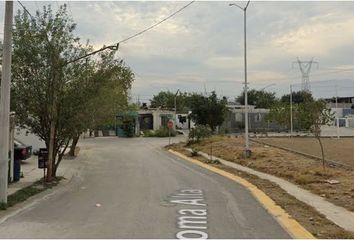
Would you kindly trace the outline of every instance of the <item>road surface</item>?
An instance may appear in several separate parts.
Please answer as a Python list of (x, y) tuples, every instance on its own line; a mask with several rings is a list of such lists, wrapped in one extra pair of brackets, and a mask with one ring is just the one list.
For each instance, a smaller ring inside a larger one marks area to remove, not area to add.
[(65, 191), (60, 191), (47, 199), (41, 199), (38, 203), (8, 219), (0, 224), (0, 238), (6, 238), (177, 238), (195, 237), (210, 238), (290, 238), (286, 232), (243, 187), (232, 181), (186, 161), (180, 159), (161, 149), (162, 145), (167, 143), (169, 139), (142, 138), (124, 139), (109, 137), (82, 140), (82, 149), (79, 160), (83, 166), (78, 178), (67, 186)]

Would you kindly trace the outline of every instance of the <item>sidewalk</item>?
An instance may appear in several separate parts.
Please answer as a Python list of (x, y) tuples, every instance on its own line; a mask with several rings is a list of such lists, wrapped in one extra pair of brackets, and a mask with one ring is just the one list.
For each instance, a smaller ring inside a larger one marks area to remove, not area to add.
[[(354, 231), (354, 212), (349, 211), (346, 209), (335, 205), (327, 201), (323, 198), (306, 190), (301, 188), (298, 186), (283, 179), (274, 176), (269, 174), (263, 173), (241, 165), (212, 156), (212, 159), (218, 160), (225, 165), (236, 169), (256, 176), (262, 179), (267, 180), (276, 184), (284, 190), (289, 194), (293, 196), (299, 200), (315, 208), (317, 211), (326, 216), (326, 218), (330, 220), (337, 225), (348, 231)], [(208, 159), (210, 158), (210, 155), (202, 152), (197, 152), (202, 156)], [(191, 151), (191, 149), (186, 148), (186, 150)]]
[(36, 181), (43, 177), (43, 169), (38, 169), (37, 162), (37, 156), (30, 156), (32, 157), (28, 159), (21, 162), (21, 171), (23, 174), (23, 178), (19, 178), (21, 179), (17, 182), (11, 183), (8, 186), (8, 195), (10, 195), (21, 189), (31, 185), (32, 184)]
[[(22, 161), (21, 166), (21, 172), (23, 173), (23, 177), (18, 182), (10, 183), (8, 186), (8, 195), (12, 194), (19, 190), (31, 185), (35, 182), (43, 178), (43, 169), (38, 168), (37, 156), (32, 155), (29, 159)], [(59, 166), (59, 168), (57, 171), (57, 176), (62, 176), (68, 179), (72, 177), (78, 164), (78, 158), (74, 159), (63, 159)]]

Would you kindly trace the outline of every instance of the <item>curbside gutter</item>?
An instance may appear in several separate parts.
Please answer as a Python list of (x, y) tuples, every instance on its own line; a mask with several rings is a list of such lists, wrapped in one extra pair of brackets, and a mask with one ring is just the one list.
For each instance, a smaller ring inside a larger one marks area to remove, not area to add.
[(211, 171), (227, 178), (234, 181), (248, 189), (252, 194), (263, 206), (277, 221), (293, 238), (304, 239), (314, 239), (315, 237), (294, 219), (282, 208), (278, 205), (268, 196), (262, 191), (254, 185), (246, 180), (240, 177), (220, 169), (201, 162), (195, 159), (186, 156), (178, 152), (174, 151), (170, 149), (169, 152), (185, 160), (193, 163)]

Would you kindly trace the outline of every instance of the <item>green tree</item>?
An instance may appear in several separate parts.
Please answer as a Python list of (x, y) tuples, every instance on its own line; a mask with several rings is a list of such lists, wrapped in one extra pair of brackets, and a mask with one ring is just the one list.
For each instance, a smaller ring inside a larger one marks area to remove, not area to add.
[(270, 109), (269, 113), (266, 115), (266, 119), (272, 122), (276, 122), (278, 124), (287, 128), (290, 128), (290, 104), (281, 102), (276, 102)]
[(212, 130), (214, 131), (216, 127), (222, 124), (224, 120), (226, 108), (227, 100), (224, 96), (222, 99), (218, 99), (216, 93), (212, 92), (210, 96), (204, 96), (200, 94), (192, 94), (188, 99), (188, 104), (192, 112), (190, 116), (192, 120), (196, 121), (196, 124), (205, 125), (209, 125)]
[(189, 95), (185, 92), (178, 92), (177, 96), (174, 94), (177, 94), (169, 91), (161, 91), (150, 100), (150, 107), (153, 108), (159, 108), (165, 109), (174, 110), (175, 106), (175, 95), (176, 97), (176, 102), (177, 112), (188, 112), (189, 109), (187, 105)]
[[(65, 84), (71, 80), (72, 66), (68, 66), (64, 63), (78, 56), (82, 53), (82, 47), (78, 39), (74, 34), (75, 25), (67, 15), (67, 10), (65, 5), (61, 6), (55, 14), (49, 5), (44, 7), (41, 14), (38, 10), (34, 18), (30, 18), (26, 12), (19, 11), (15, 17), (15, 29), (13, 33), (13, 102), (12, 106), (16, 113), (19, 123), (28, 127), (45, 142), (49, 152), (48, 161), (48, 173), (47, 178), (49, 182), (56, 173), (56, 171), (65, 150), (69, 143), (68, 133), (60, 130), (65, 127), (60, 123), (59, 118), (62, 111), (61, 105), (64, 94)], [(55, 161), (58, 154), (60, 159)]]
[[(253, 90), (249, 90), (247, 95), (248, 97), (248, 104), (256, 106), (256, 108), (262, 108), (269, 109), (277, 100), (274, 92), (267, 92), (263, 90), (259, 90), (251, 89)], [(244, 92), (243, 91), (236, 99), (236, 101), (243, 105), (245, 104)]]
[[(292, 101), (295, 105), (296, 104), (307, 102), (311, 102), (315, 100), (314, 99), (311, 92), (305, 91), (298, 91), (296, 92), (292, 92)], [(286, 94), (281, 97), (281, 102), (289, 103), (290, 101), (290, 94)]]
[[(112, 123), (114, 118), (113, 112), (123, 106), (127, 105), (127, 89), (130, 88), (133, 75), (129, 68), (125, 67), (123, 62), (114, 58), (114, 52), (102, 54), (92, 60), (83, 60), (68, 64), (68, 62), (86, 53), (92, 49), (88, 44), (82, 45), (79, 38), (74, 35), (75, 25), (67, 14), (66, 5), (61, 6), (55, 14), (50, 6), (43, 7), (43, 12), (37, 12), (34, 18), (30, 18), (26, 12), (19, 11), (15, 17), (15, 29), (13, 33), (13, 71), (12, 94), (12, 108), (16, 113), (18, 124), (29, 129), (43, 140), (49, 150), (48, 163), (48, 182), (55, 175), (64, 153), (71, 140), (78, 139), (79, 134), (88, 128), (92, 128), (106, 121), (109, 113)], [(75, 140), (72, 145), (76, 145)]]
[(314, 136), (318, 141), (321, 149), (322, 161), (323, 168), (325, 171), (325, 162), (324, 147), (321, 140), (321, 126), (325, 125), (329, 125), (334, 119), (334, 113), (330, 112), (332, 111), (326, 107), (326, 102), (322, 100), (319, 100), (315, 101), (304, 103), (303, 110), (303, 115), (304, 115), (301, 119), (304, 123), (306, 125), (310, 126), (310, 129)]

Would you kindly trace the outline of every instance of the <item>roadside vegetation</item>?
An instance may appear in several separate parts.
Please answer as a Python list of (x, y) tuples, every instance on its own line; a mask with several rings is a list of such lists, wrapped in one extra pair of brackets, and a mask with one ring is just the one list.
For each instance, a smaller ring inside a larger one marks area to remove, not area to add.
[(1, 203), (0, 206), (0, 210), (6, 210), (6, 209), (24, 201), (33, 196), (48, 189), (50, 189), (55, 186), (58, 185), (63, 178), (61, 177), (55, 177), (52, 182), (48, 183), (49, 182), (44, 182), (43, 179), (37, 181), (32, 184), (31, 185), (21, 189), (12, 194), (8, 196), (8, 201), (5, 205), (5, 203)]
[(154, 131), (155, 130), (144, 130), (143, 133), (143, 137), (170, 137), (168, 136), (175, 137), (177, 135), (176, 131), (172, 130), (174, 129), (169, 130), (168, 128), (164, 127), (163, 127), (158, 130)]

